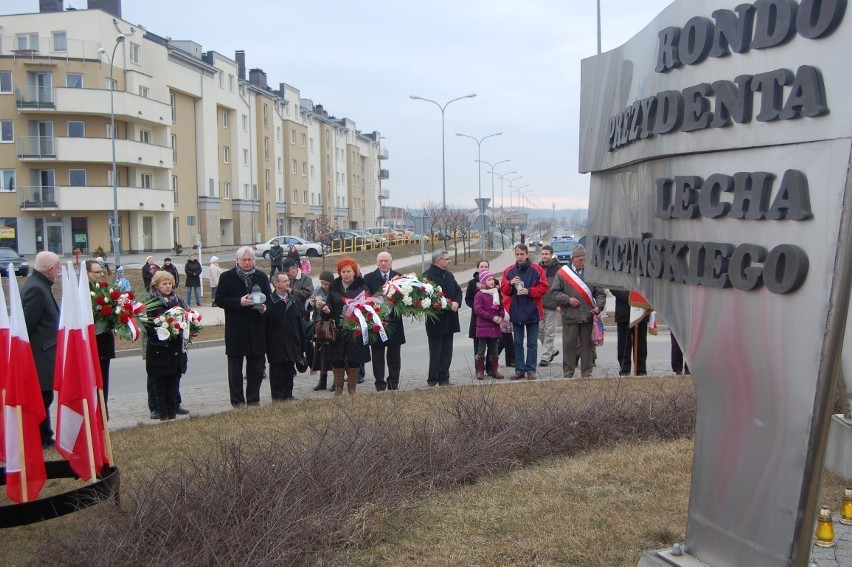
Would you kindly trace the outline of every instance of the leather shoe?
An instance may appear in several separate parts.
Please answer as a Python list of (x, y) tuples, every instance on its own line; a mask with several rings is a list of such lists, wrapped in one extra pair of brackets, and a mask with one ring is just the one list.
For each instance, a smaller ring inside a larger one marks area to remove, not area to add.
[(151, 410), (150, 415), (150, 419), (154, 420), (158, 420), (160, 419), (160, 415), (158, 411), (159, 410), (154, 409), (156, 410)]
[(525, 376), (523, 372), (515, 372), (513, 376), (509, 379), (512, 380), (520, 380), (525, 378)]
[(187, 415), (191, 412), (182, 406), (178, 405), (175, 411), (176, 414), (181, 415)]
[[(539, 361), (539, 366), (542, 367), (546, 367), (550, 364), (550, 360), (547, 360), (543, 359)], [(552, 361), (552, 356), (551, 359)]]
[(549, 363), (550, 362), (552, 362), (560, 353), (560, 351), (556, 350), (555, 350), (553, 354), (550, 357)]
[(529, 380), (535, 380), (537, 377), (536, 373), (533, 371), (530, 371), (526, 372), (526, 379)]

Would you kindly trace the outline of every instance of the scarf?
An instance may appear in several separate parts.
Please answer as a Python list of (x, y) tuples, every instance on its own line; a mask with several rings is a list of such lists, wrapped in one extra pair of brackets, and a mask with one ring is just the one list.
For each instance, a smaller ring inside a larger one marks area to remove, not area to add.
[(479, 291), (492, 296), (492, 303), (495, 305), (500, 305), (500, 300), (498, 294), (498, 290), (496, 287), (491, 289), (483, 288)]
[(255, 273), (256, 269), (254, 267), (250, 270), (246, 271), (241, 268), (237, 265), (235, 269), (238, 276), (244, 282), (246, 289), (250, 291), (253, 286), (251, 276)]
[(179, 297), (174, 292), (168, 296), (164, 296), (158, 291), (154, 290), (153, 295), (160, 300), (163, 306), (166, 310), (179, 305)]

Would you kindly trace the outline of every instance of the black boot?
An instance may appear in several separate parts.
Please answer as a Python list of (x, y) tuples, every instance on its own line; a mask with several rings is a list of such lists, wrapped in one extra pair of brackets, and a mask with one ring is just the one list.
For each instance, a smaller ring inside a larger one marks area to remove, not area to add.
[(320, 371), (320, 375), (319, 380), (317, 384), (313, 389), (313, 391), (321, 391), (325, 390), (328, 386), (327, 381), (328, 383), (328, 373)]

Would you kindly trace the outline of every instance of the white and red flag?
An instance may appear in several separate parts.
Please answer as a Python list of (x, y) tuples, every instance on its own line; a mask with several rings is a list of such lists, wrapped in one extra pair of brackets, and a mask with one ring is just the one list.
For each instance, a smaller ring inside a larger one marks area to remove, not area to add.
[[(6, 487), (8, 498), (19, 503), (36, 499), (46, 482), (46, 472), (39, 424), (45, 419), (46, 414), (30, 345), (17, 279), (9, 278), (10, 325), (9, 356), (5, 381), (6, 395), (4, 411), (4, 432), (6, 459)], [(8, 273), (14, 274), (14, 270), (10, 263)]]
[(4, 425), (5, 417), (6, 378), (9, 372), (10, 329), (10, 325), (5, 295), (2, 288), (2, 276), (0, 276), (0, 440), (4, 440), (0, 444), (0, 462), (5, 462), (5, 444)]
[(581, 296), (586, 301), (590, 308), (594, 309), (596, 305), (590, 289), (575, 271), (569, 265), (565, 265), (559, 270), (558, 274), (566, 280)]
[(80, 282), (86, 285), (85, 298), (80, 292), (73, 268), (69, 266), (62, 269), (63, 291), (58, 338), (55, 380), (55, 388), (58, 392), (57, 433), (57, 450), (67, 460), (77, 476), (84, 480), (93, 480), (104, 465), (104, 449), (101, 419), (98, 409), (98, 380), (99, 370), (97, 354), (93, 329), (90, 337), (88, 321), (92, 319), (90, 298), (87, 281)]

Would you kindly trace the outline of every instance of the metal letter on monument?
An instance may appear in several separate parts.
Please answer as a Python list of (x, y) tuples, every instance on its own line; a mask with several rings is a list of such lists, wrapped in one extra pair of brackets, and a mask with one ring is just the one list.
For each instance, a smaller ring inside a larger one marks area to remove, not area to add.
[[(638, 290), (664, 318), (682, 347), (694, 379), (698, 409), (684, 556), (646, 553), (639, 565), (781, 566), (806, 565), (809, 561), (837, 377), (852, 348), (843, 349), (852, 283), (852, 105), (848, 102), (852, 75), (840, 54), (852, 52), (852, 27), (844, 1), (756, 2), (742, 6), (720, 0), (677, 0), (622, 46), (582, 61), (579, 171), (591, 173), (586, 277), (596, 284)], [(631, 262), (613, 262), (613, 250), (630, 250)]]

